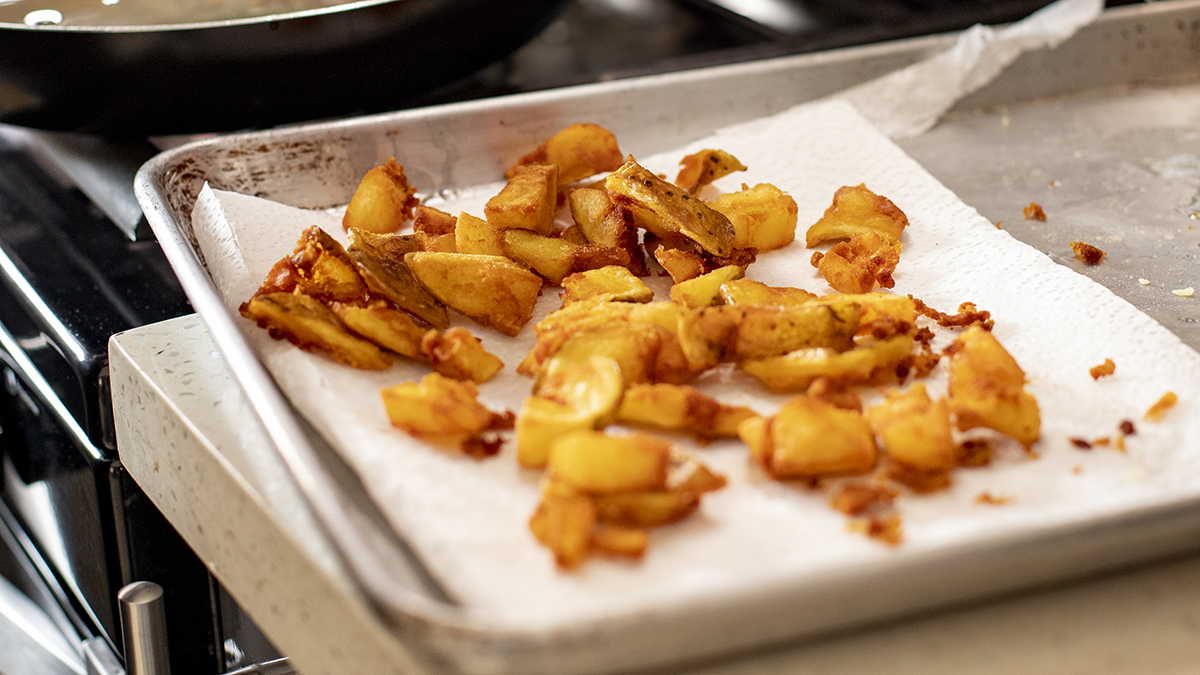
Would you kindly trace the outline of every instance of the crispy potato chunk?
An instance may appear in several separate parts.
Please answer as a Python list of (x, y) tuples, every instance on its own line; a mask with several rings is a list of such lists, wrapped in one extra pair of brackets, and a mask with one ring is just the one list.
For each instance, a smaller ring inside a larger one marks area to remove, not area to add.
[(502, 256), (506, 255), (504, 240), (505, 231), (496, 225), (488, 221), (466, 213), (462, 212), (458, 218), (454, 233), (455, 252), (468, 254)]
[(645, 258), (631, 212), (614, 205), (605, 190), (594, 188), (578, 188), (569, 193), (569, 204), (572, 217), (586, 241), (604, 248), (621, 250), (628, 254), (629, 260), (624, 265), (635, 276), (646, 276), (648, 272)]
[(591, 552), (594, 528), (596, 523), (596, 506), (587, 497), (547, 495), (543, 498), (529, 522), (529, 526), (535, 537), (553, 553), (558, 566), (565, 569), (575, 568), (585, 560)]
[(775, 416), (769, 418), (753, 417), (743, 421), (739, 427), (739, 434), (763, 469), (774, 478), (801, 478), (840, 474), (860, 474), (871, 470), (876, 463), (877, 453), (874, 437), (860, 412), (843, 409), (807, 396), (797, 396), (786, 402)]
[(294, 251), (288, 259), (291, 266), (295, 271), (296, 290), (305, 295), (327, 302), (359, 300), (366, 297), (366, 287), (352, 260), (340, 243), (318, 227), (314, 225), (303, 232)]
[(706, 185), (710, 184), (716, 180), (737, 171), (743, 171), (748, 168), (729, 153), (718, 149), (706, 149), (683, 158), (680, 163), (681, 168), (674, 183), (691, 194), (696, 194)]
[(597, 431), (575, 431), (559, 437), (552, 444), (547, 466), (552, 477), (583, 493), (598, 494), (638, 491), (661, 490), (666, 488), (671, 455), (671, 445), (668, 441), (645, 434), (635, 434), (627, 436), (613, 436)]
[(255, 296), (241, 306), (240, 311), (243, 316), (254, 321), (261, 327), (266, 328), (274, 339), (285, 339), (306, 351), (321, 353), (339, 363), (366, 370), (381, 370), (391, 366), (391, 360), (378, 346), (349, 333), (334, 313), (320, 301), (305, 295), (288, 293), (271, 293)]
[(408, 315), (398, 310), (383, 300), (375, 300), (364, 305), (341, 303), (331, 303), (330, 307), (350, 331), (370, 341), (380, 347), (413, 359), (426, 360), (421, 348), (421, 341), (426, 331), (415, 323)]
[(571, 304), (551, 313), (534, 327), (536, 338), (535, 345), (516, 370), (522, 375), (535, 375), (550, 357), (554, 355), (564, 342), (578, 333), (610, 323), (634, 323), (655, 326), (665, 331), (673, 339), (678, 326), (679, 306), (671, 302), (655, 302), (644, 304), (587, 300)]
[(620, 423), (692, 434), (701, 439), (724, 438), (733, 438), (737, 436), (737, 426), (743, 420), (756, 415), (750, 408), (726, 405), (688, 386), (660, 383), (631, 385), (626, 391), (616, 412), (616, 420)]
[(917, 312), (916, 301), (909, 297), (877, 292), (861, 294), (839, 294), (823, 296), (816, 299), (818, 303), (833, 303), (838, 304), (850, 301), (857, 303), (860, 308), (860, 334), (868, 330), (879, 321), (891, 321), (898, 325), (914, 325)]
[(558, 182), (563, 185), (605, 171), (611, 171), (621, 166), (623, 159), (615, 135), (600, 125), (585, 123), (576, 123), (567, 127), (544, 142), (532, 152), (520, 158), (514, 166), (507, 170), (506, 177), (511, 178), (520, 166), (531, 164), (551, 164), (558, 166)]
[(457, 219), (452, 215), (430, 206), (419, 204), (414, 207), (413, 216), (413, 229), (415, 233), (420, 233), (430, 236), (440, 236), (455, 233)]
[(502, 229), (520, 229), (529, 230), (542, 234), (548, 234), (554, 230), (553, 222), (557, 204), (558, 167), (552, 164), (529, 164), (514, 167), (505, 187), (487, 202), (484, 210), (487, 221)]
[(418, 242), (412, 238), (389, 234), (376, 234), (353, 228), (349, 232), (349, 256), (369, 290), (373, 293), (387, 299), (399, 308), (435, 327), (444, 329), (449, 326), (449, 316), (446, 306), (431, 293), (416, 278), (403, 257), (408, 253), (418, 250)]
[(960, 430), (982, 427), (989, 428), (1016, 439), (1027, 448), (1039, 439), (1040, 431), (1040, 412), (1035, 398), (1024, 390), (1025, 374), (992, 333), (977, 326), (972, 326), (963, 332), (947, 350), (950, 356), (949, 381), (949, 404)]
[(605, 186), (614, 204), (629, 209), (637, 226), (666, 239), (685, 239), (693, 241), (705, 251), (718, 256), (727, 256), (733, 251), (734, 229), (728, 218), (674, 185), (668, 183), (631, 159), (606, 178)]
[(719, 297), (722, 303), (728, 305), (753, 306), (773, 306), (786, 307), (804, 304), (816, 299), (816, 295), (802, 289), (789, 287), (772, 287), (757, 281), (744, 278), (727, 281), (719, 288)]
[(723, 267), (688, 280), (677, 283), (671, 287), (670, 293), (672, 300), (689, 308), (700, 308), (713, 305), (718, 298), (721, 287), (727, 282), (741, 278), (744, 274), (744, 268), (732, 265)]
[(818, 377), (825, 377), (838, 384), (880, 384), (896, 379), (896, 368), (911, 354), (914, 342), (911, 334), (903, 334), (872, 342), (841, 353), (827, 348), (800, 349), (781, 356), (746, 360), (740, 363), (740, 368), (775, 393), (791, 393), (804, 392)]
[(951, 429), (949, 410), (946, 399), (931, 400), (923, 383), (914, 383), (907, 392), (890, 391), (883, 402), (868, 409), (865, 416), (871, 428), (882, 440), (883, 449), (890, 458), (908, 468), (928, 472), (943, 472), (951, 470), (957, 465), (958, 457)]
[(648, 546), (649, 538), (648, 533), (642, 529), (603, 524), (598, 524), (592, 531), (592, 548), (595, 552), (633, 558), (641, 558)]
[(671, 277), (675, 285), (697, 278), (706, 272), (704, 259), (696, 253), (668, 247), (660, 246), (654, 250), (653, 255), (655, 259)]
[(431, 293), (446, 305), (482, 325), (489, 326), (508, 336), (515, 336), (530, 319), (542, 284), (541, 278), (504, 257), (450, 253), (415, 252), (406, 255), (405, 260), (416, 277)]
[(474, 382), (457, 380), (430, 372), (418, 382), (406, 382), (382, 389), (381, 394), (391, 424), (413, 435), (433, 440), (458, 439), (509, 426), (509, 418), (491, 411), (478, 401), (478, 389)]
[(300, 282), (299, 272), (289, 258), (283, 258), (274, 264), (254, 295), (261, 295), (279, 292), (290, 293), (294, 292)]
[(815, 265), (830, 287), (842, 293), (855, 294), (869, 293), (878, 285), (890, 289), (895, 285), (892, 276), (899, 261), (900, 254), (898, 244), (893, 245), (875, 231), (856, 235), (847, 242), (839, 242), (823, 255), (814, 253)]
[(524, 230), (508, 230), (503, 233), (504, 249), (508, 256), (527, 265), (552, 285), (560, 285), (565, 277), (570, 274), (576, 263), (576, 255), (580, 246), (564, 239), (545, 236)]
[(536, 395), (526, 398), (516, 422), (517, 452), (518, 463), (525, 468), (541, 468), (547, 463), (551, 446), (555, 439), (571, 431), (592, 429), (608, 424), (622, 396), (625, 380), (619, 363), (611, 358), (599, 355), (584, 355), (580, 361), (559, 360), (541, 381)]
[(843, 351), (853, 347), (852, 338), (858, 327), (859, 308), (855, 302), (846, 302), (839, 305), (811, 303), (789, 307), (719, 306), (693, 310), (680, 310), (678, 336), (685, 354), (694, 368), (702, 370), (723, 362), (734, 362), (782, 355), (795, 350), (820, 347)]
[(676, 337), (659, 326), (635, 322), (616, 322), (588, 328), (573, 334), (562, 342), (552, 356), (547, 359), (538, 374), (534, 392), (540, 394), (545, 380), (553, 376), (560, 364), (578, 363), (592, 356), (606, 356), (617, 362), (627, 384), (649, 382), (683, 383), (694, 378), (700, 371), (692, 370)]
[(805, 247), (812, 248), (823, 242), (848, 239), (865, 232), (875, 232), (892, 242), (898, 241), (908, 221), (904, 213), (886, 198), (876, 194), (861, 184), (855, 187), (845, 186), (836, 191), (831, 205), (820, 219), (807, 230)]
[(479, 384), (489, 381), (503, 369), (503, 362), (484, 348), (479, 340), (464, 328), (453, 327), (442, 333), (432, 330), (428, 331), (420, 341), (420, 350), (429, 359), (432, 369), (441, 375), (458, 380), (469, 380)]
[(418, 201), (415, 197), (416, 189), (409, 185), (402, 166), (390, 157), (387, 162), (370, 170), (365, 174), (351, 199), (343, 218), (343, 227), (348, 230), (354, 228), (377, 233), (395, 232), (411, 215)]
[(744, 185), (740, 192), (722, 194), (711, 204), (712, 208), (725, 215), (732, 222), (735, 232), (733, 248), (752, 248), (762, 251), (774, 250), (790, 244), (794, 240), (798, 216), (798, 206), (793, 198), (773, 185), (764, 183), (751, 188)]
[(600, 268), (574, 273), (563, 279), (563, 306), (586, 300), (594, 300), (645, 303), (650, 302), (654, 295), (653, 291), (625, 267), (611, 265)]

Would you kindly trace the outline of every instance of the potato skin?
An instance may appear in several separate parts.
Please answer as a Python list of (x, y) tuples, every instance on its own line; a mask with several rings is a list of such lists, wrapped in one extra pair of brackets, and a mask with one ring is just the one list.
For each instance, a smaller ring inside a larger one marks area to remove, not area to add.
[(614, 203), (628, 209), (639, 226), (667, 240), (683, 238), (694, 242), (704, 250), (716, 256), (728, 256), (733, 252), (735, 231), (728, 218), (674, 185), (663, 180), (633, 160), (629, 160), (605, 179), (605, 187)]

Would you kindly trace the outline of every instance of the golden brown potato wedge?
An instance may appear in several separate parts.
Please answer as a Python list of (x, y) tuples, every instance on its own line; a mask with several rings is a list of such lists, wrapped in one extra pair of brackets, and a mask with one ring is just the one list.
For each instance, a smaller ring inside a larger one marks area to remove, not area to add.
[(598, 524), (592, 531), (592, 549), (598, 553), (634, 558), (642, 558), (649, 542), (648, 533), (643, 529), (605, 524)]
[(737, 171), (743, 171), (748, 168), (726, 151), (716, 149), (706, 149), (683, 158), (680, 163), (681, 168), (674, 183), (689, 193), (694, 195), (699, 192), (701, 188), (720, 178)]
[(296, 273), (296, 289), (302, 294), (327, 302), (365, 299), (366, 287), (354, 263), (341, 244), (317, 226), (313, 226), (304, 231), (288, 261)]
[(577, 362), (560, 361), (541, 381), (537, 395), (526, 398), (516, 423), (517, 457), (519, 464), (527, 468), (542, 468), (549, 457), (550, 446), (555, 439), (571, 431), (592, 429), (604, 426), (610, 421), (624, 389), (624, 378), (620, 366), (614, 359), (592, 354)]
[(805, 247), (812, 248), (825, 241), (847, 240), (858, 234), (866, 232), (876, 232), (891, 242), (897, 242), (908, 222), (904, 213), (885, 197), (876, 194), (862, 184), (853, 187), (845, 186), (836, 191), (831, 205), (820, 219), (807, 230)]
[(949, 404), (960, 430), (982, 427), (989, 428), (1014, 438), (1028, 448), (1040, 437), (1040, 412), (1035, 398), (1024, 390), (1025, 375), (1017, 363), (990, 331), (975, 325), (965, 330), (948, 349), (950, 357), (949, 382)]
[(646, 276), (648, 272), (644, 254), (639, 242), (638, 232), (631, 213), (627, 210), (619, 208), (613, 203), (604, 189), (592, 188), (578, 188), (569, 193), (569, 203), (572, 216), (581, 234), (588, 242), (604, 248), (621, 250), (628, 254), (629, 260), (624, 264), (635, 276)]
[(520, 158), (515, 166), (506, 171), (506, 177), (511, 178), (519, 166), (530, 164), (552, 164), (558, 166), (558, 180), (560, 184), (570, 183), (604, 171), (611, 171), (619, 167), (623, 160), (615, 135), (599, 125), (587, 123), (571, 124), (544, 142), (534, 151)]
[(719, 298), (723, 304), (730, 305), (753, 306), (778, 306), (783, 307), (804, 304), (816, 299), (816, 295), (802, 289), (789, 287), (772, 287), (757, 281), (744, 278), (727, 281), (719, 288)]
[(655, 326), (665, 331), (673, 338), (678, 326), (679, 305), (671, 302), (656, 302), (641, 304), (595, 300), (587, 300), (571, 304), (551, 313), (534, 327), (536, 338), (535, 344), (527, 356), (517, 368), (517, 372), (524, 375), (536, 375), (548, 359), (553, 356), (564, 342), (571, 337), (586, 330), (613, 323), (634, 323)]
[(868, 472), (876, 465), (877, 451), (874, 438), (861, 412), (839, 408), (829, 403), (802, 395), (792, 398), (771, 418), (749, 418), (738, 429), (753, 455), (769, 475), (776, 478), (800, 478), (844, 474), (858, 474)]
[(605, 187), (614, 203), (629, 210), (638, 226), (666, 239), (685, 239), (693, 241), (705, 251), (718, 256), (726, 256), (733, 252), (734, 228), (727, 218), (676, 186), (663, 180), (631, 159), (605, 179)]
[(380, 391), (391, 424), (413, 435), (433, 440), (456, 439), (476, 435), (484, 431), (510, 427), (511, 418), (492, 412), (478, 401), (478, 388), (473, 382), (456, 380), (436, 373), (429, 373), (418, 382), (405, 382)]
[(331, 303), (330, 308), (349, 330), (380, 347), (413, 359), (425, 360), (421, 345), (422, 339), (427, 330), (419, 326), (406, 314), (400, 311), (382, 299), (363, 304)]
[(745, 419), (756, 415), (752, 409), (723, 404), (689, 386), (658, 383), (632, 385), (626, 390), (616, 413), (616, 421), (620, 423), (691, 434), (703, 439), (736, 437), (738, 424)]
[(741, 278), (744, 274), (744, 268), (732, 265), (719, 268), (686, 281), (679, 282), (672, 286), (670, 293), (672, 300), (686, 307), (696, 309), (712, 305), (718, 300), (721, 287), (727, 282)]
[(504, 368), (503, 362), (485, 349), (479, 339), (463, 328), (453, 327), (442, 333), (433, 330), (427, 331), (419, 343), (420, 352), (428, 358), (434, 371), (444, 376), (459, 380), (469, 380), (479, 384), (489, 381)]
[(534, 393), (540, 394), (543, 381), (554, 374), (561, 365), (579, 363), (593, 356), (609, 357), (618, 363), (626, 383), (658, 382), (681, 383), (689, 381), (701, 372), (691, 368), (675, 336), (658, 326), (634, 322), (615, 322), (588, 328), (572, 334), (563, 341), (537, 372)]
[(535, 537), (552, 552), (559, 567), (571, 570), (581, 564), (590, 555), (596, 520), (596, 506), (587, 497), (544, 496), (529, 522), (529, 526)]
[(840, 385), (882, 384), (896, 379), (896, 369), (912, 352), (914, 342), (911, 334), (903, 334), (868, 343), (843, 352), (825, 348), (802, 349), (780, 356), (746, 360), (740, 363), (740, 368), (775, 393), (803, 393), (818, 377), (825, 377)]
[(720, 363), (779, 356), (797, 350), (812, 348), (828, 348), (835, 351), (844, 351), (853, 347), (853, 336), (858, 327), (859, 308), (855, 302), (848, 301), (840, 304), (810, 303), (788, 307), (723, 305), (695, 310), (682, 309), (679, 314), (678, 335), (685, 354), (694, 368), (703, 370)]
[(526, 230), (505, 230), (503, 234), (504, 251), (507, 256), (528, 266), (552, 285), (560, 285), (565, 277), (572, 272), (576, 262), (576, 255), (580, 246), (564, 239), (540, 235)]
[(493, 256), (452, 253), (414, 252), (406, 255), (405, 260), (416, 278), (436, 297), (448, 306), (482, 325), (489, 326), (508, 336), (515, 336), (529, 320), (542, 285), (542, 279), (507, 258)]
[(467, 254), (505, 256), (504, 235), (504, 230), (488, 221), (463, 212), (458, 217), (456, 227), (454, 232), (455, 252)]
[(452, 215), (430, 206), (418, 204), (414, 207), (413, 216), (413, 228), (414, 232), (432, 236), (440, 236), (454, 233), (457, 219)]
[(386, 234), (375, 234), (354, 228), (349, 231), (349, 254), (368, 289), (373, 293), (389, 300), (397, 307), (438, 328), (449, 327), (449, 316), (445, 305), (416, 279), (404, 258), (407, 253), (419, 250), (419, 241), (415, 238)]
[(624, 266), (612, 265), (572, 274), (562, 280), (563, 292), (563, 306), (587, 300), (647, 303), (653, 299), (654, 292)]
[(391, 359), (375, 344), (352, 335), (332, 311), (318, 300), (302, 294), (284, 293), (256, 295), (240, 307), (241, 314), (269, 331), (274, 339), (285, 339), (302, 349), (323, 354), (339, 363), (361, 369), (372, 370), (386, 369), (392, 365)]
[(735, 229), (734, 248), (752, 248), (762, 251), (774, 250), (790, 244), (794, 240), (798, 216), (798, 206), (791, 196), (771, 184), (764, 183), (751, 187), (744, 186), (740, 192), (721, 194), (711, 206), (729, 218)]
[(596, 431), (575, 431), (559, 437), (552, 443), (547, 466), (552, 477), (583, 493), (598, 494), (659, 490), (665, 489), (671, 457), (671, 446), (668, 441), (645, 434), (614, 436)]
[(630, 527), (652, 527), (676, 522), (695, 511), (700, 503), (700, 494), (687, 490), (660, 490), (654, 491), (626, 492), (595, 495), (593, 501), (597, 510), (597, 517), (600, 522)]
[(951, 429), (949, 409), (946, 399), (931, 400), (923, 383), (914, 383), (907, 392), (889, 391), (884, 401), (866, 410), (864, 415), (871, 428), (881, 438), (883, 450), (890, 458), (908, 468), (926, 472), (944, 472), (953, 469), (958, 464), (958, 455)]
[(409, 218), (418, 201), (415, 197), (416, 189), (409, 184), (402, 166), (390, 157), (386, 163), (372, 169), (365, 174), (351, 199), (343, 218), (343, 227), (348, 230), (354, 228), (377, 233), (395, 232)]
[(552, 164), (528, 164), (515, 167), (501, 191), (487, 202), (484, 210), (487, 221), (502, 229), (518, 229), (529, 230), (542, 234), (548, 234), (554, 230), (553, 220), (557, 206), (557, 191), (558, 167)]

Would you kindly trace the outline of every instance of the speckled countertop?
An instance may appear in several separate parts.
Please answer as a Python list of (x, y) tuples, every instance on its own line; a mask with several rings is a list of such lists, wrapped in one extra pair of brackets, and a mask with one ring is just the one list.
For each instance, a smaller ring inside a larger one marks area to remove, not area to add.
[[(122, 463), (237, 601), (304, 675), (424, 672), (354, 592), (278, 458), (261, 450), (268, 442), (200, 319), (188, 316), (115, 335), (110, 346), (112, 379)], [(1188, 556), (1069, 584), (679, 671), (708, 675), (766, 675), (778, 673), (856, 674), (866, 672), (962, 675), (1009, 673), (1028, 675), (1074, 673), (1120, 675), (1200, 672), (1200, 556)]]

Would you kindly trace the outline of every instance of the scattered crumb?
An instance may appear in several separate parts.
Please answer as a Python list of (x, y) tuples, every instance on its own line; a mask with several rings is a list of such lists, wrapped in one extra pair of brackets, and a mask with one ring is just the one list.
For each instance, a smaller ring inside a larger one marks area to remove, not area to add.
[(1151, 282), (1147, 279), (1143, 278), (1139, 278), (1138, 283), (1143, 286), (1149, 286)]
[(1111, 444), (1111, 437), (1101, 437), (1091, 441), (1092, 445), (1098, 447), (1109, 447)]
[(1194, 287), (1188, 287), (1186, 288), (1173, 290), (1172, 293), (1177, 296), (1181, 297), (1185, 297), (1189, 298), (1194, 296), (1195, 291)]
[(1014, 498), (1007, 496), (995, 496), (987, 491), (983, 491), (974, 498), (974, 503), (978, 504), (999, 506), (1008, 504), (1012, 502)]
[(859, 483), (849, 483), (842, 486), (840, 490), (831, 498), (831, 505), (837, 510), (847, 515), (854, 516), (859, 516), (878, 506), (889, 506), (898, 494), (896, 490), (888, 487)]
[(1075, 465), (1071, 470), (1073, 474), (1078, 475), (1082, 473), (1083, 471), (1083, 467), (1079, 465)]
[(1105, 359), (1104, 363), (1091, 368), (1089, 372), (1091, 376), (1094, 380), (1111, 375), (1115, 372), (1115, 363), (1110, 359)]
[(1082, 241), (1076, 242), (1069, 242), (1076, 258), (1088, 265), (1096, 265), (1103, 259), (1106, 253), (1100, 249), (1087, 243)]
[(1124, 436), (1118, 436), (1116, 440), (1115, 447), (1119, 452), (1125, 452), (1126, 448)]
[(1121, 421), (1118, 427), (1122, 434), (1126, 436), (1134, 435), (1137, 433), (1134, 423), (1130, 420), (1126, 419)]
[(995, 224), (996, 229), (1000, 230), (1002, 229), (1003, 219), (1000, 220), (1000, 221)]
[(1033, 220), (1046, 221), (1046, 215), (1042, 207), (1037, 202), (1032, 202), (1023, 209), (1024, 217), (1028, 220)]
[(1143, 419), (1149, 421), (1157, 421), (1163, 418), (1168, 411), (1177, 404), (1177, 395), (1173, 392), (1168, 391), (1145, 413)]
[(1057, 180), (1053, 180), (1049, 181), (1048, 186), (1052, 188), (1058, 187), (1061, 185), (1061, 181)]
[(899, 515), (891, 515), (882, 518), (876, 517), (851, 521), (847, 526), (848, 530), (865, 535), (888, 545), (897, 545), (902, 542), (901, 521)]
[(993, 448), (991, 443), (986, 439), (968, 439), (959, 444), (956, 449), (959, 467), (978, 467), (988, 465), (991, 461)]
[(1082, 450), (1091, 450), (1092, 446), (1091, 442), (1079, 437), (1073, 437), (1068, 440), (1075, 448)]
[(1139, 481), (1144, 479), (1146, 475), (1145, 468), (1138, 466), (1130, 468), (1125, 474), (1125, 477), (1133, 481)]

